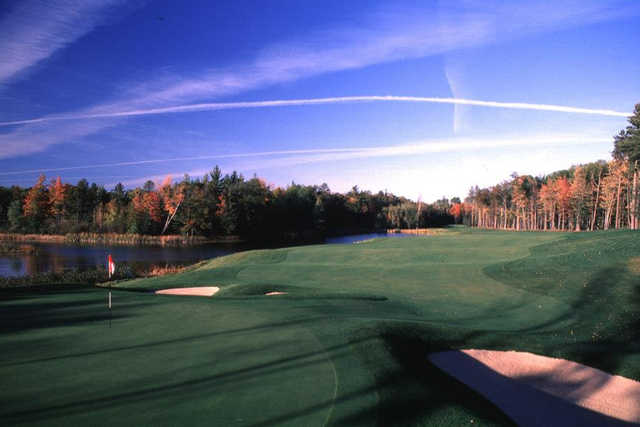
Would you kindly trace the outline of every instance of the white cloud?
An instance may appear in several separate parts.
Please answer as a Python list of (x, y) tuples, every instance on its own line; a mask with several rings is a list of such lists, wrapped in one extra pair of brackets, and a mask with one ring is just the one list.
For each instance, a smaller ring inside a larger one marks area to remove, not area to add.
[(83, 138), (88, 135), (99, 132), (113, 125), (112, 121), (98, 120), (94, 120), (78, 123), (74, 123), (72, 127), (64, 123), (41, 123), (22, 127), (5, 134), (0, 134), (0, 159), (32, 154), (43, 151), (49, 147), (57, 144), (75, 142)]
[(497, 1), (487, 5), (485, 1), (476, 7), (461, 8), (449, 2), (443, 2), (436, 15), (429, 8), (415, 9), (401, 9), (389, 7), (372, 14), (359, 26), (328, 28), (308, 34), (300, 39), (278, 43), (264, 48), (252, 62), (226, 70), (217, 69), (205, 72), (194, 78), (175, 77), (169, 81), (166, 77), (131, 88), (132, 96), (89, 109), (87, 113), (109, 113), (163, 107), (177, 103), (188, 103), (233, 94), (274, 84), (306, 78), (325, 73), (355, 69), (392, 61), (426, 57), (465, 48), (514, 39), (537, 33), (574, 27), (617, 18), (638, 15), (640, 11), (634, 1), (619, 1), (607, 3), (599, 0), (552, 2), (538, 0), (518, 3)]
[(204, 111), (236, 109), (263, 108), (347, 103), (360, 102), (393, 102), (432, 103), (499, 108), (532, 110), (623, 117), (631, 117), (632, 113), (622, 112), (606, 109), (599, 109), (543, 104), (512, 102), (502, 102), (455, 98), (400, 96), (386, 95), (388, 96), (367, 95), (363, 96), (351, 96), (320, 98), (281, 100), (275, 100), (236, 102), (204, 103), (146, 109), (104, 113), (74, 114), (54, 116), (18, 121), (0, 122), (0, 126), (6, 126), (24, 124), (32, 124), (65, 120), (82, 120), (100, 118), (117, 118), (137, 116)]
[(59, 0), (53, 1), (31, 0), (15, 2), (14, 8), (8, 12), (0, 22), (0, 50), (2, 57), (0, 64), (0, 84), (5, 83), (12, 78), (18, 77), (26, 70), (82, 37), (104, 21), (111, 7), (123, 1), (121, 0)]
[[(523, 3), (499, 2), (491, 6), (459, 8), (445, 2), (437, 15), (421, 10), (383, 10), (373, 14), (360, 26), (329, 28), (309, 34), (298, 40), (284, 42), (264, 48), (253, 60), (232, 69), (207, 71), (194, 78), (177, 76), (149, 81), (139, 85), (134, 84), (123, 97), (79, 111), (11, 122), (15, 125), (36, 126), (28, 132), (34, 137), (21, 152), (19, 142), (13, 137), (27, 131), (15, 131), (2, 137), (11, 146), (0, 152), (0, 156), (7, 157), (42, 151), (53, 144), (65, 142), (70, 134), (77, 138), (101, 131), (106, 125), (93, 127), (74, 123), (48, 128), (38, 126), (65, 118), (126, 117), (144, 114), (197, 111), (208, 109), (260, 107), (280, 105), (299, 105), (303, 103), (344, 102), (348, 99), (314, 100), (270, 101), (259, 103), (211, 103), (204, 100), (325, 73), (359, 68), (395, 60), (417, 58), (484, 44), (508, 40), (539, 32), (573, 27), (625, 16), (637, 15), (640, 9), (631, 2), (606, 3), (592, 0), (577, 2), (553, 2), (539, 1)], [(0, 75), (8, 76), (25, 69), (91, 30), (99, 21), (99, 12), (108, 0), (90, 2), (77, 0), (56, 3), (45, 19), (33, 12), (34, 5), (41, 5), (35, 0), (31, 0), (13, 11), (6, 20), (19, 13), (27, 18), (11, 19), (16, 29), (3, 33), (10, 34), (0, 41), (0, 52), (4, 43), (10, 55)], [(421, 100), (396, 97), (393, 101), (444, 102), (459, 105), (479, 105), (489, 107), (537, 109), (554, 111), (612, 115), (625, 115), (620, 112), (548, 105), (492, 102), (451, 98), (425, 98)], [(36, 19), (50, 20), (52, 24), (30, 25)], [(384, 97), (362, 97), (371, 100), (391, 100)], [(81, 15), (85, 17), (79, 25), (74, 22)], [(117, 124), (118, 120), (110, 122), (109, 126)]]
[[(205, 155), (163, 159), (152, 159), (137, 161), (118, 162), (65, 167), (42, 169), (36, 169), (16, 171), (0, 172), (0, 176), (15, 175), (19, 175), (29, 173), (56, 172), (84, 169), (107, 168), (129, 166), (138, 166), (162, 163), (170, 163), (190, 161), (232, 159), (247, 157), (261, 157), (279, 155), (290, 155), (345, 152), (360, 150), (355, 148), (337, 148), (335, 149), (316, 149), (294, 150), (285, 150), (247, 153), (243, 153), (220, 155)], [(2, 155), (2, 151), (0, 151), (0, 158)], [(0, 136), (0, 142), (2, 141)]]
[[(415, 159), (421, 156), (443, 153), (456, 153), (468, 159), (477, 159), (465, 166), (457, 163), (454, 167), (450, 164), (435, 167), (442, 173), (438, 182), (445, 184), (444, 188), (454, 189), (452, 194), (459, 194), (461, 186), (467, 186), (464, 191), (473, 183), (488, 185), (495, 184), (496, 176), (506, 176), (515, 170), (536, 174), (550, 171), (549, 166), (558, 169), (567, 166), (565, 158), (556, 158), (551, 153), (559, 148), (610, 143), (610, 136), (597, 137), (571, 134), (512, 136), (499, 136), (492, 138), (456, 138), (421, 141), (396, 145), (360, 148), (356, 149), (346, 148), (288, 151), (278, 151), (259, 153), (243, 153), (214, 157), (220, 159), (231, 159), (235, 161), (226, 167), (245, 172), (250, 172), (275, 170), (282, 171), (293, 167), (319, 163), (347, 162), (352, 160), (375, 159), (385, 160), (395, 158)], [(416, 178), (428, 173), (432, 177), (434, 168), (425, 167), (418, 169), (404, 168), (393, 173), (385, 170), (384, 177), (394, 176), (394, 182), (386, 182), (382, 179), (378, 179), (365, 167), (356, 168), (358, 180), (351, 180), (361, 186), (366, 184), (376, 191), (385, 188), (393, 189), (398, 194), (411, 195), (410, 188), (418, 186), (422, 181)], [(516, 148), (535, 152), (533, 156), (503, 154), (479, 161), (478, 157), (491, 150)], [(202, 177), (210, 170), (192, 168), (174, 169), (168, 174), (175, 177), (182, 177), (185, 173), (193, 177)], [(166, 175), (152, 175), (126, 181), (124, 184), (130, 186), (138, 185), (148, 180), (159, 181)], [(189, 159), (198, 160), (213, 158), (214, 156), (203, 156)], [(414, 178), (401, 179), (397, 177), (411, 174)], [(333, 179), (346, 180), (342, 176)], [(425, 190), (425, 196), (432, 194)], [(258, 161), (250, 159), (260, 157)], [(531, 168), (542, 168), (536, 171)]]

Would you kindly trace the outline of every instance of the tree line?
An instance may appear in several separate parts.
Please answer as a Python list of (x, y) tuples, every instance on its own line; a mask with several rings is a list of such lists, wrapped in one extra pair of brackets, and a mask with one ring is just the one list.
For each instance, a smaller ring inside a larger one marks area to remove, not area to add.
[(637, 104), (626, 128), (614, 137), (614, 147), (610, 161), (602, 160), (561, 170), (542, 177), (513, 174), (510, 179), (488, 188), (472, 187), (464, 203), (453, 204), (450, 211), (458, 223), (481, 228), (524, 230), (601, 230), (625, 228), (638, 229), (640, 212), (639, 206), (640, 136), (640, 104)]
[(31, 188), (0, 187), (0, 230), (17, 233), (61, 234), (85, 232), (149, 234), (153, 235), (170, 234), (213, 237), (233, 235), (251, 239), (278, 239), (291, 240), (391, 228), (433, 227), (453, 223), (450, 201), (444, 199), (432, 204), (422, 204), (385, 192), (372, 193), (353, 187), (347, 194), (332, 192), (326, 184), (310, 186), (293, 183), (285, 188), (270, 186), (257, 176), (247, 180), (236, 171), (225, 175), (217, 166), (205, 176), (193, 179), (187, 175), (175, 183), (169, 176), (159, 186), (149, 180), (141, 187), (129, 189), (118, 183), (110, 192), (101, 186), (83, 179), (76, 184), (63, 183), (59, 177), (48, 182), (43, 174)]

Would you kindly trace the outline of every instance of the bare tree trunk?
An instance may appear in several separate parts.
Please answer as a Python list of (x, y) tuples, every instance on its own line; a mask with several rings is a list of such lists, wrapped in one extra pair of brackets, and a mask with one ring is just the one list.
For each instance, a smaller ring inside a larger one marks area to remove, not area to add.
[(637, 166), (637, 162), (638, 161), (634, 162), (633, 181), (633, 186), (631, 200), (632, 198), (631, 216), (632, 214), (632, 224), (631, 228), (635, 230), (638, 228), (637, 201), (638, 201), (637, 186), (638, 177)]
[(164, 234), (171, 222), (175, 216), (181, 203), (181, 200), (177, 205), (173, 213), (174, 214), (168, 215), (168, 216), (162, 231), (161, 234)]
[(630, 182), (627, 187), (627, 195), (626, 193), (627, 199), (627, 228), (632, 229), (633, 224), (632, 223), (632, 216), (633, 216), (632, 212), (633, 208), (632, 203), (632, 185)]
[(506, 229), (507, 228), (508, 212), (506, 201), (504, 203), (504, 229)]
[(619, 176), (618, 181), (617, 191), (616, 202), (616, 214), (615, 225), (615, 229), (619, 229), (620, 227), (620, 215), (621, 217), (620, 208), (620, 203), (621, 185), (622, 177)]
[(594, 203), (594, 205), (592, 217), (590, 230), (594, 232), (596, 222), (596, 218), (599, 201), (600, 190), (601, 184), (601, 179), (602, 171), (600, 171), (598, 178), (598, 182), (597, 186), (596, 197)]
[(612, 209), (612, 205), (608, 206), (605, 212), (605, 214), (603, 226), (604, 230), (608, 230), (610, 225)]

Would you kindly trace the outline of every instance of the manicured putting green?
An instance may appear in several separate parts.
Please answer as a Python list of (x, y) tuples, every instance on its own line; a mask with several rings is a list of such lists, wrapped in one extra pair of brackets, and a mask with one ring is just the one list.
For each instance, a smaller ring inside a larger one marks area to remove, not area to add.
[[(640, 232), (620, 231), (576, 234), (491, 232), (458, 230), (440, 235), (399, 239), (380, 239), (353, 245), (324, 245), (244, 252), (204, 262), (179, 275), (117, 283), (113, 293), (113, 318), (110, 326), (105, 289), (82, 289), (4, 294), (0, 303), (0, 375), (2, 382), (0, 417), (10, 424), (83, 425), (141, 424), (170, 425), (182, 424), (249, 425), (402, 424), (417, 425), (510, 424), (510, 420), (484, 398), (427, 362), (429, 352), (468, 348), (522, 351), (568, 359), (633, 379), (640, 379), (640, 275), (635, 265), (640, 254)], [(153, 295), (159, 289), (213, 285), (221, 288), (214, 297)], [(271, 292), (285, 292), (277, 296), (265, 296)]]

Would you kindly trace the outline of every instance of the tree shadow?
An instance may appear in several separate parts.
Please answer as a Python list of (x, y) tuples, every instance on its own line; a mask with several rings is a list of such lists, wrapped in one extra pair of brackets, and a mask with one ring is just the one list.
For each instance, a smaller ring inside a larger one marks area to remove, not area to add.
[[(442, 370), (459, 379), (475, 390), (480, 392), (520, 426), (585, 426), (627, 426), (631, 423), (585, 408), (543, 390), (540, 385), (562, 389), (568, 393), (573, 393), (573, 398), (585, 397), (606, 385), (607, 379), (598, 378), (585, 384), (580, 384), (581, 390), (577, 393), (578, 384), (567, 384), (561, 379), (538, 376), (520, 377), (516, 380), (502, 375), (476, 359), (458, 350), (432, 354), (431, 358)], [(582, 366), (583, 371), (588, 369)]]
[[(176, 401), (186, 401), (195, 397), (213, 395), (220, 391), (228, 392), (233, 390), (234, 383), (240, 387), (243, 381), (254, 380), (271, 375), (277, 375), (284, 370), (301, 370), (322, 363), (326, 363), (326, 354), (331, 352), (333, 360), (342, 357), (340, 353), (348, 347), (348, 342), (317, 351), (305, 352), (286, 357), (279, 358), (210, 375), (204, 375), (187, 380), (172, 382), (159, 386), (149, 387), (141, 387), (123, 393), (108, 394), (61, 404), (2, 413), (2, 419), (6, 422), (14, 423), (25, 422), (30, 423), (78, 414), (89, 413), (98, 410), (121, 405), (130, 405), (141, 402), (170, 397)], [(316, 405), (297, 413), (288, 414), (277, 419), (288, 419), (295, 418), (322, 409), (332, 402)], [(207, 365), (197, 371), (206, 372)], [(171, 373), (166, 373), (167, 378), (171, 378)]]
[(167, 345), (182, 344), (194, 341), (222, 336), (252, 332), (257, 332), (274, 328), (280, 328), (290, 326), (298, 326), (312, 323), (322, 318), (311, 317), (309, 318), (296, 318), (291, 320), (279, 322), (272, 322), (249, 327), (222, 330), (209, 333), (192, 335), (173, 339), (161, 340), (134, 345), (113, 347), (87, 352), (70, 353), (57, 356), (19, 361), (1, 364), (0, 366), (26, 365), (26, 364), (68, 359), (80, 358), (102, 354), (116, 353), (124, 351), (146, 348), (151, 349)]

